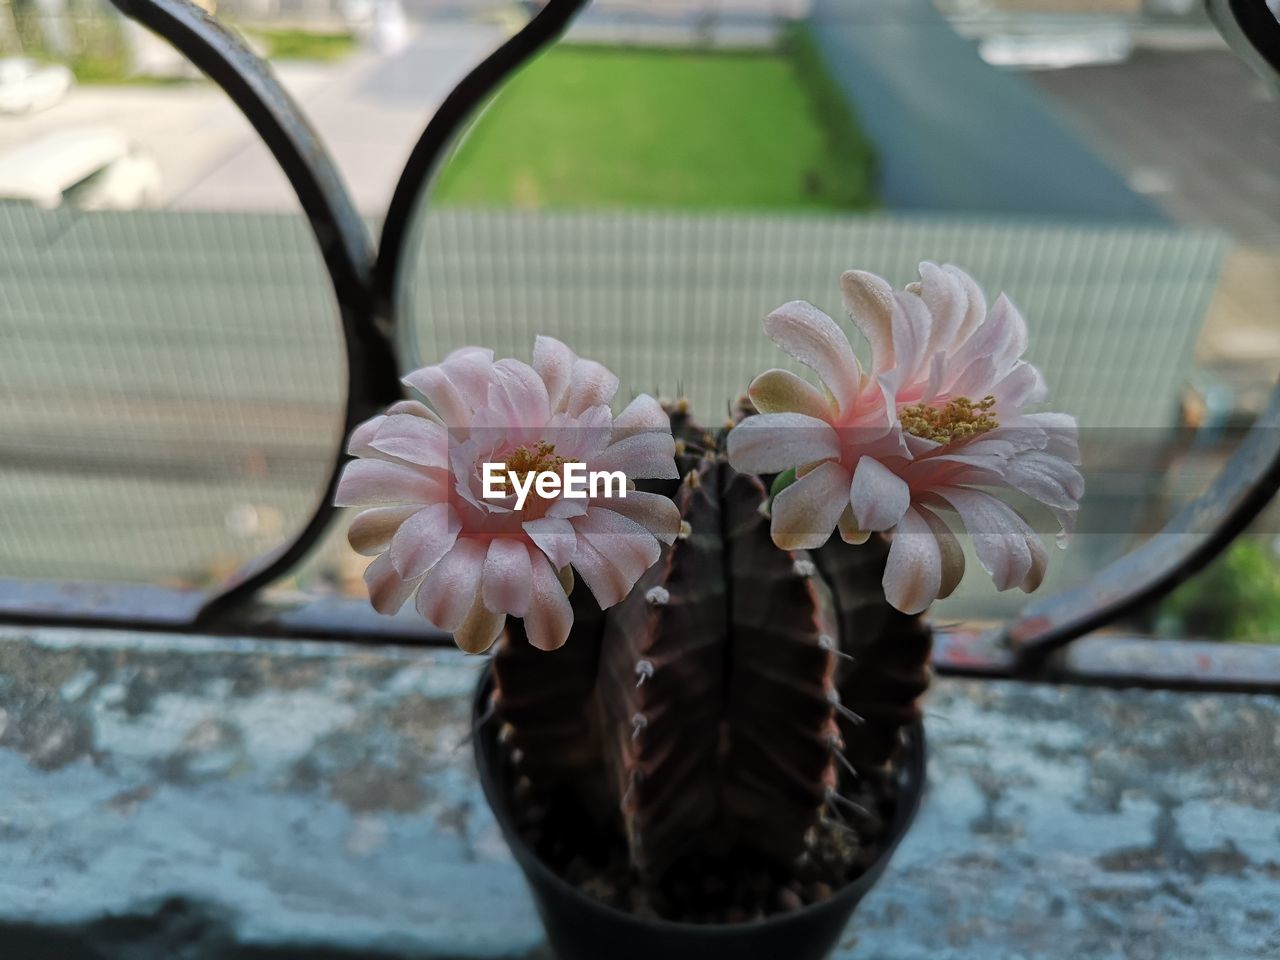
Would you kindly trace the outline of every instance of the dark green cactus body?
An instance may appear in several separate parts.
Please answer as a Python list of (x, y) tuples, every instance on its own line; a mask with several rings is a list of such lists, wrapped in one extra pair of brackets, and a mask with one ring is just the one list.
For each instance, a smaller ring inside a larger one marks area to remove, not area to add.
[(886, 553), (882, 543), (848, 546), (837, 539), (811, 557), (775, 548), (764, 509), (768, 491), (761, 479), (737, 473), (717, 452), (718, 443), (693, 425), (682, 411), (672, 413), (673, 430), (686, 451), (680, 458), (684, 479), (673, 493), (688, 527), (623, 602), (601, 615), (585, 590), (574, 590), (575, 628), (565, 648), (549, 653), (532, 649), (515, 623), (495, 654), (496, 707), (520, 770), (536, 791), (571, 796), (625, 837), (634, 871), (653, 882), (684, 856), (720, 856), (737, 849), (785, 869), (795, 863), (849, 768), (837, 750), (862, 774), (889, 762), (906, 726), (918, 716), (917, 699), (928, 684), (929, 631), (918, 617), (907, 617), (887, 606), (879, 585)]

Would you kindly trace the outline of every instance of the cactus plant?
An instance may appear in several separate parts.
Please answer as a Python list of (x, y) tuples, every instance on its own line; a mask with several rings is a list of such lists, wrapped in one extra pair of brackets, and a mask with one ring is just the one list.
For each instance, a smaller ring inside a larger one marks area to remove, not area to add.
[(727, 427), (716, 437), (699, 428), (681, 402), (669, 408), (682, 479), (669, 491), (682, 514), (682, 533), (621, 603), (602, 613), (585, 590), (574, 593), (575, 625), (566, 646), (548, 654), (529, 645), (518, 621), (510, 621), (494, 657), (495, 706), (511, 756), (532, 797), (549, 805), (569, 803), (591, 818), (597, 828), (624, 840), (633, 881), (661, 911), (663, 882), (691, 862), (714, 875), (713, 861), (758, 865), (782, 881), (801, 875), (804, 858), (836, 830), (848, 852), (874, 845), (880, 818), (845, 797), (859, 779), (883, 783), (905, 728), (919, 717), (918, 699), (928, 685), (929, 629), (918, 615), (904, 615), (886, 604), (880, 584), (887, 548), (879, 538), (856, 547), (836, 539), (812, 554), (778, 549), (771, 540), (766, 512), (768, 489), (760, 477), (735, 471), (722, 454)]
[[(683, 401), (665, 408), (644, 394), (613, 415), (619, 377), (549, 336), (536, 338), (531, 365), (468, 346), (404, 378), (430, 405), (406, 400), (355, 429), (336, 502), (364, 508), (348, 536), (354, 548), (376, 557), (365, 572), (374, 607), (390, 614), (409, 601), (471, 654), (497, 641), (492, 708), (502, 723), (528, 839), (548, 863), (610, 902), (681, 919), (718, 920), (792, 909), (826, 897), (873, 861), (895, 798), (894, 764), (929, 680), (930, 631), (920, 616), (935, 599), (949, 595), (965, 572), (965, 554), (945, 515), (957, 517), (997, 589), (1037, 589), (1049, 560), (1038, 533), (999, 493), (1037, 502), (1054, 514), (1064, 534), (1072, 527), (1083, 490), (1074, 418), (1026, 410), (1048, 396), (1040, 371), (1024, 360), (1026, 321), (1003, 294), (988, 310), (982, 290), (962, 269), (924, 262), (918, 280), (900, 291), (872, 273), (848, 271), (840, 277), (845, 306), (871, 348), (866, 370), (837, 322), (809, 303), (792, 300), (765, 317), (764, 332), (820, 379), (822, 389), (782, 368), (756, 376), (729, 423), (714, 433), (697, 426)], [(571, 473), (615, 477), (624, 497), (569, 490)]]

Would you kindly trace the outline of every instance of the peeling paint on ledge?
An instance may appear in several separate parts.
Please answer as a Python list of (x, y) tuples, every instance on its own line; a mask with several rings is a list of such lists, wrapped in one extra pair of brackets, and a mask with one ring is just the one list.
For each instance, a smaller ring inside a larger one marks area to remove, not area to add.
[[(202, 960), (232, 956), (332, 958), (518, 958), (541, 954), (538, 919), (475, 782), (468, 745), (469, 699), (479, 662), (452, 652), (83, 631), (0, 629), (0, 941), (15, 960), (51, 956), (64, 960)], [(1258, 958), (1280, 956), (1280, 701), (1266, 697), (1107, 690), (950, 680), (940, 681), (927, 706), (932, 768), (925, 807), (888, 873), (848, 927), (840, 957), (947, 960), (965, 958)]]

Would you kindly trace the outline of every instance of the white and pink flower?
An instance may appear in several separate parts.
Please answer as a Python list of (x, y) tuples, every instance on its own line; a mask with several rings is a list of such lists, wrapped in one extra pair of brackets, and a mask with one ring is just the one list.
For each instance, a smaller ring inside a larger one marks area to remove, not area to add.
[(899, 291), (874, 274), (850, 270), (840, 277), (846, 309), (871, 346), (871, 369), (864, 371), (841, 327), (819, 309), (801, 300), (786, 304), (765, 318), (765, 331), (778, 345), (819, 375), (824, 391), (785, 370), (769, 370), (751, 383), (750, 394), (761, 415), (744, 420), (729, 436), (728, 455), (736, 469), (765, 474), (797, 469), (797, 479), (773, 499), (771, 532), (778, 546), (792, 550), (820, 547), (836, 528), (847, 542), (859, 543), (878, 530), (893, 537), (883, 581), (888, 600), (904, 612), (919, 612), (954, 589), (964, 570), (964, 553), (942, 514), (955, 514), (971, 536), (977, 558), (999, 589), (1035, 590), (1044, 576), (1047, 556), (1039, 537), (1019, 512), (992, 493), (1018, 493), (1049, 507), (1065, 533), (1072, 527), (1082, 490), (1075, 419), (1065, 414), (1025, 412), (1024, 407), (1044, 401), (1048, 391), (1038, 370), (1021, 358), (1028, 342), (1025, 320), (1004, 294), (989, 309), (978, 283), (956, 266), (921, 263), (920, 280)]
[(485, 651), (498, 637), (508, 615), (521, 617), (530, 642), (549, 650), (564, 644), (574, 620), (567, 594), (573, 583), (572, 566), (603, 608), (621, 601), (679, 531), (680, 517), (671, 499), (630, 489), (624, 497), (574, 498), (531, 494), (519, 510), (513, 490), (500, 497), (484, 498), (483, 463), (501, 463), (520, 474), (559, 471), (569, 462), (583, 463), (589, 471), (622, 471), (629, 480), (677, 477), (669, 419), (655, 399), (641, 394), (615, 418), (609, 408), (620, 382), (604, 365), (581, 358), (557, 339), (537, 337), (531, 365), (512, 359), (494, 360), (492, 351), (470, 346), (404, 378), (431, 405), (405, 400), (353, 430), (348, 451), (357, 458), (344, 471), (335, 498), (337, 505), (367, 508), (352, 522), (348, 539), (358, 552), (375, 557), (364, 574), (375, 609), (394, 614), (413, 595), (420, 615), (453, 634), (458, 645), (469, 652)]

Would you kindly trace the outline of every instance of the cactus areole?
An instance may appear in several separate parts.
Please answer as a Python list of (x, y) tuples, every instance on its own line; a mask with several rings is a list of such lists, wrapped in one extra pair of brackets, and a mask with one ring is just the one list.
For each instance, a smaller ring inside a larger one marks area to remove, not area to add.
[(1032, 409), (1049, 395), (1039, 371), (1021, 357), (1029, 341), (1023, 316), (1003, 294), (989, 307), (979, 284), (958, 267), (924, 262), (916, 281), (899, 290), (873, 274), (851, 269), (839, 278), (846, 311), (870, 348), (866, 369), (839, 323), (811, 304), (792, 300), (764, 318), (764, 333), (821, 381), (820, 387), (786, 369), (756, 376), (728, 422), (713, 430), (697, 425), (683, 400), (665, 406), (643, 394), (613, 414), (620, 378), (551, 337), (537, 337), (530, 364), (469, 346), (404, 378), (418, 394), (354, 429), (336, 501), (364, 509), (351, 525), (350, 544), (373, 559), (365, 574), (374, 607), (390, 614), (409, 602), (471, 654), (495, 647), (481, 741), (502, 752), (501, 777), (489, 770), (483, 779), (510, 840), (589, 901), (629, 915), (712, 926), (822, 914), (825, 905), (856, 902), (905, 828), (921, 781), (900, 775), (920, 760), (919, 701), (929, 684), (930, 631), (921, 614), (959, 583), (967, 562), (952, 523), (971, 536), (975, 557), (999, 589), (1036, 590), (1049, 560), (1037, 531), (1002, 495), (1033, 502), (1067, 536), (1083, 493), (1074, 418)]

